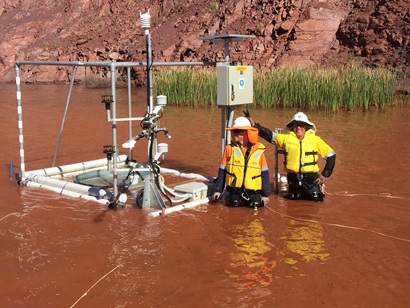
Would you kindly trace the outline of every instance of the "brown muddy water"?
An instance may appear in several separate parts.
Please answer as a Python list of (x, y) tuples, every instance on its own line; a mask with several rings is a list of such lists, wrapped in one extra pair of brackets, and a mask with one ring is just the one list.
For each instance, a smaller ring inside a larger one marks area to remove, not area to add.
[[(43, 189), (20, 186), (9, 178), (9, 163), (13, 161), (13, 172), (19, 172), (19, 149), (15, 85), (0, 85), (1, 100), (0, 203), (0, 307), (329, 307), (408, 307), (410, 288), (410, 147), (408, 133), (410, 122), (410, 108), (387, 108), (380, 112), (326, 114), (309, 111), (309, 118), (318, 128), (318, 134), (333, 147), (337, 154), (337, 164), (333, 175), (326, 183), (327, 196), (323, 203), (284, 200), (281, 195), (271, 194), (269, 206), (257, 210), (225, 207), (221, 204), (207, 204), (159, 217), (149, 217), (146, 212), (129, 204), (123, 209), (111, 210), (99, 203), (66, 197)], [(183, 109), (167, 106), (160, 124), (173, 136), (169, 140), (160, 135), (159, 142), (167, 142), (170, 148), (161, 166), (215, 177), (220, 161), (220, 109)], [(26, 171), (51, 166), (69, 86), (35, 86), (22, 85), (22, 94)], [(75, 86), (56, 163), (60, 165), (103, 158), (102, 145), (111, 144), (111, 125), (106, 121), (104, 105), (99, 102), (107, 90), (86, 90)], [(284, 126), (296, 111), (252, 110), (253, 119), (271, 128)], [(133, 91), (134, 116), (141, 116), (146, 109), (145, 91)], [(146, 141), (138, 141), (134, 154), (139, 162), (147, 163)], [(126, 91), (118, 91), (118, 116), (126, 116)], [(128, 140), (128, 123), (123, 122), (118, 125), (118, 144)], [(268, 145), (267, 155), (273, 178), (273, 145)], [(133, 129), (135, 134), (141, 130), (136, 122)]]

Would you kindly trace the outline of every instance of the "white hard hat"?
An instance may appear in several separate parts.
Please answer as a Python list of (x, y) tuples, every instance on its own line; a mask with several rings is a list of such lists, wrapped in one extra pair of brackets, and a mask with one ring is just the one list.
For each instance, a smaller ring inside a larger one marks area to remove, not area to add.
[(230, 129), (248, 129), (252, 127), (251, 124), (251, 123), (248, 118), (244, 117), (239, 117), (235, 119)]
[(224, 128), (229, 131), (234, 130), (246, 130), (247, 132), (248, 140), (253, 144), (257, 143), (258, 141), (258, 129), (254, 127), (253, 128), (249, 119), (245, 117), (239, 117), (234, 120), (234, 121), (231, 127)]
[(315, 125), (314, 123), (309, 121), (307, 116), (303, 112), (299, 112), (297, 113), (296, 113), (290, 122), (285, 125), (288, 127), (292, 127), (294, 121), (295, 122), (303, 122), (314, 128), (312, 129), (316, 129)]

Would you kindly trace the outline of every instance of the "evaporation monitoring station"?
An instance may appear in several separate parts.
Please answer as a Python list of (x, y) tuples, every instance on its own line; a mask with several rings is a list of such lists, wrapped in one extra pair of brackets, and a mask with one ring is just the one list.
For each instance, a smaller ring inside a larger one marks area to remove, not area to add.
[[(112, 208), (124, 207), (129, 195), (134, 196), (136, 205), (143, 209), (152, 209), (148, 215), (155, 217), (186, 208), (208, 203), (213, 192), (213, 177), (164, 168), (160, 164), (159, 160), (169, 150), (166, 143), (158, 144), (157, 136), (161, 133), (170, 138), (167, 128), (158, 127), (160, 118), (162, 118), (167, 101), (166, 95), (158, 95), (154, 103), (152, 73), (153, 66), (216, 66), (217, 76), (217, 104), (221, 109), (221, 128), (222, 150), (230, 140), (230, 133), (224, 129), (232, 124), (235, 106), (253, 103), (253, 67), (231, 62), (229, 58), (229, 43), (238, 42), (255, 36), (234, 34), (218, 35), (198, 38), (224, 44), (225, 62), (152, 62), (150, 26), (150, 14), (140, 14), (141, 24), (146, 38), (147, 62), (82, 62), (78, 61), (64, 62), (32, 61), (15, 61), (19, 134), (20, 146), (20, 173), (16, 174), (17, 183), (21, 185), (46, 188), (62, 195), (96, 201)], [(51, 168), (26, 171), (23, 130), (21, 88), (20, 87), (20, 67), (25, 65), (64, 66), (73, 67), (67, 99)], [(107, 158), (61, 166), (55, 166), (56, 159), (76, 73), (78, 67), (104, 67), (110, 70), (111, 93), (101, 97), (106, 110), (106, 121), (112, 125), (112, 144), (103, 146), (103, 152)], [(147, 112), (142, 116), (133, 118), (131, 96), (131, 67), (146, 66), (147, 82)], [(116, 70), (126, 68), (128, 91), (128, 118), (117, 118)], [(148, 164), (137, 163), (132, 158), (132, 153), (135, 143), (142, 138), (148, 139)], [(119, 153), (121, 149), (117, 141), (117, 122), (129, 121), (129, 140), (122, 143), (122, 148), (129, 151), (128, 155)], [(164, 174), (191, 179), (189, 183), (184, 182), (172, 188), (167, 187), (161, 179)], [(138, 120), (142, 130), (136, 136), (132, 132), (132, 124)], [(129, 192), (134, 188), (134, 194)], [(109, 181), (111, 185), (105, 186)]]

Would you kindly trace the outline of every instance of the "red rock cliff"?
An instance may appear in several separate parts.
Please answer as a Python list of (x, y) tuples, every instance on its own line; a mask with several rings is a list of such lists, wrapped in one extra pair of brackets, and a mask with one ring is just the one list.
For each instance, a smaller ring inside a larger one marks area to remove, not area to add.
[[(223, 46), (200, 40), (197, 37), (221, 34), (240, 34), (255, 35), (255, 38), (230, 45), (231, 60), (260, 67), (288, 65), (306, 66), (311, 65), (332, 65), (345, 62), (347, 58), (357, 57), (370, 66), (388, 66), (409, 74), (410, 56), (410, 0), (389, 1), (341, 0), (230, 0), (226, 1), (170, 0), (142, 0), (137, 2), (128, 0), (8, 0), (0, 3), (0, 24), (2, 30), (0, 34), (0, 82), (14, 82), (14, 60), (67, 61), (145, 61), (145, 37), (140, 25), (140, 13), (151, 12), (151, 30), (154, 61), (224, 61)], [(67, 81), (69, 73), (65, 67), (26, 67), (22, 72), (23, 81), (40, 82)]]

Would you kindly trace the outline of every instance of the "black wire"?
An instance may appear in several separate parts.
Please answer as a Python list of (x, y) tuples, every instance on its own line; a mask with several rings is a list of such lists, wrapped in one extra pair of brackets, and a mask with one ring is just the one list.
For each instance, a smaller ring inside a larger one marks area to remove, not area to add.
[(155, 178), (155, 183), (161, 193), (167, 200), (170, 204), (171, 207), (172, 205), (172, 201), (168, 195), (167, 195), (161, 190), (159, 180), (160, 182), (160, 176), (159, 178), (160, 170), (160, 169), (158, 165), (152, 162), (151, 164)]
[(149, 153), (149, 164), (151, 165), (155, 178), (155, 183), (157, 187), (161, 193), (167, 200), (170, 204), (171, 207), (172, 205), (172, 200), (161, 190), (159, 182), (159, 176), (160, 170), (159, 166), (155, 163), (154, 162), (152, 158), (153, 143), (154, 137), (154, 133), (152, 133), (151, 136), (150, 146)]

